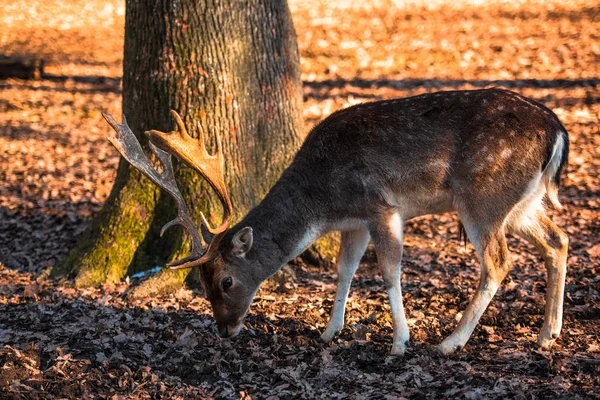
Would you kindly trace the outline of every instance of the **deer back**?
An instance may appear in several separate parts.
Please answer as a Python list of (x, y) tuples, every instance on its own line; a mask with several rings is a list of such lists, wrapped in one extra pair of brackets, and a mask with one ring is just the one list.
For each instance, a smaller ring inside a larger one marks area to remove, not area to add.
[[(512, 205), (548, 164), (558, 139), (566, 136), (566, 131), (555, 115), (544, 106), (509, 91), (497, 89), (486, 90), (441, 92), (402, 99), (361, 104), (334, 113), (311, 131), (291, 166), (281, 179), (279, 186), (286, 186), (286, 181), (292, 182), (312, 201), (311, 209), (324, 211), (322, 218), (331, 219), (347, 217), (364, 218), (381, 207), (395, 207), (404, 202), (415, 203), (432, 203), (430, 212), (447, 211), (448, 203), (460, 198), (469, 197)], [(565, 140), (564, 154), (562, 165), (566, 160), (569, 142)]]

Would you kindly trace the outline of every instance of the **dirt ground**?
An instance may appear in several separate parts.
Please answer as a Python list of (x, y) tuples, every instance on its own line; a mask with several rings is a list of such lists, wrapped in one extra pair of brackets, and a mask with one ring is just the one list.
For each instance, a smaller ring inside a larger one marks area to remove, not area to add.
[(132, 301), (126, 296), (139, 279), (110, 284), (98, 289), (75, 289), (70, 283), (46, 279), (50, 267), (64, 256), (109, 194), (118, 161), (117, 153), (104, 138), (110, 133), (99, 112), (120, 113), (124, 4), (117, 0), (91, 0), (84, 3), (71, 0), (3, 0), (0, 15), (0, 54), (42, 57), (46, 62), (46, 75), (40, 81), (0, 80), (0, 398), (274, 398), (467, 398), (598, 398), (600, 390), (600, 122), (600, 2), (593, 0), (454, 1), (374, 0), (370, 2), (290, 0), (302, 58), (306, 129), (335, 110), (360, 102), (409, 96), (429, 91), (497, 86), (512, 89), (543, 103), (557, 114), (570, 133), (570, 160), (560, 194), (565, 210), (552, 212), (553, 220), (570, 235), (564, 330), (552, 351), (541, 351), (534, 344), (544, 316), (545, 270), (538, 255), (528, 244), (509, 238), (514, 267), (463, 351), (445, 358), (431, 349), (451, 332), (477, 286), (479, 267), (472, 247), (459, 245), (454, 215), (419, 218), (408, 223), (402, 285), (413, 346), (404, 357), (389, 357), (392, 331), (388, 300), (372, 251), (365, 257), (353, 284), (345, 328), (331, 345), (317, 341), (326, 324), (335, 288), (336, 271), (298, 264), (296, 282), (267, 282), (258, 293), (242, 335), (232, 340), (218, 339), (207, 301), (188, 288), (166, 297)]

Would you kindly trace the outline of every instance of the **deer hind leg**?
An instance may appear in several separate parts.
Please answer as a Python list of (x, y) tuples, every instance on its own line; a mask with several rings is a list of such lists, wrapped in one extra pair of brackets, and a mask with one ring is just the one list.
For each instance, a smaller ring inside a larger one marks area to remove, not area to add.
[(445, 354), (450, 354), (464, 347), (475, 328), (480, 318), (485, 311), (511, 266), (510, 259), (503, 228), (487, 233), (478, 232), (466, 223), (465, 228), (469, 237), (474, 245), (480, 258), (481, 268), (480, 282), (476, 292), (453, 333), (439, 345), (439, 349)]
[(369, 232), (366, 228), (363, 228), (352, 231), (346, 231), (341, 233), (341, 238), (337, 269), (338, 269), (338, 279), (336, 295), (329, 323), (325, 331), (321, 336), (321, 340), (327, 342), (331, 341), (336, 334), (342, 329), (344, 324), (345, 308), (352, 280), (358, 266), (359, 266), (360, 260), (366, 249), (370, 238)]
[(544, 322), (538, 340), (539, 345), (545, 349), (549, 349), (559, 335), (562, 327), (563, 302), (566, 271), (566, 263), (568, 248), (568, 236), (548, 218), (543, 210), (537, 210), (532, 218), (518, 216), (520, 220), (510, 221), (510, 231), (531, 243), (541, 254), (544, 260), (547, 272), (547, 280), (546, 301)]
[(399, 214), (394, 213), (385, 218), (376, 226), (372, 227), (371, 233), (377, 256), (379, 265), (388, 293), (392, 315), (393, 329), (393, 343), (391, 353), (395, 355), (403, 355), (409, 343), (410, 334), (404, 310), (401, 287), (401, 263), (403, 248), (403, 222)]

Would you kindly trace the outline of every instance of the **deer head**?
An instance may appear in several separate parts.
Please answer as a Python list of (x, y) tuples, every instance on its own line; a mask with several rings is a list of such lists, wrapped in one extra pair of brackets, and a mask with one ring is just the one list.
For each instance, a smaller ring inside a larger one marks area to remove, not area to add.
[[(224, 179), (224, 162), (220, 137), (217, 133), (217, 151), (213, 156), (207, 152), (202, 133), (198, 139), (190, 138), (181, 117), (174, 111), (170, 111), (180, 130), (167, 133), (154, 130), (145, 132), (150, 141), (150, 147), (163, 165), (162, 174), (153, 168), (123, 115), (123, 124), (119, 125), (109, 114), (102, 114), (117, 135), (108, 139), (128, 162), (172, 196), (176, 202), (179, 216), (162, 227), (161, 236), (169, 228), (176, 225), (182, 226), (190, 236), (192, 241), (192, 251), (187, 257), (169, 264), (170, 269), (178, 269), (200, 267), (202, 280), (206, 294), (212, 306), (219, 333), (223, 337), (235, 336), (240, 330), (241, 323), (261, 282), (250, 274), (253, 269), (253, 257), (247, 257), (253, 242), (252, 227), (244, 227), (228, 236), (231, 223), (232, 206)], [(176, 184), (171, 159), (171, 153), (202, 175), (216, 192), (223, 206), (224, 212), (222, 224), (215, 228), (210, 226), (203, 214), (201, 228), (202, 237), (207, 246), (203, 249), (199, 231), (189, 216), (186, 204)]]

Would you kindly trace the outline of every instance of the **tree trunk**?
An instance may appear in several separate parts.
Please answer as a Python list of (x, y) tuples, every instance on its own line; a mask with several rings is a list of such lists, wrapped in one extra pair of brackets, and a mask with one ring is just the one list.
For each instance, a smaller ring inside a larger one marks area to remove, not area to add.
[[(147, 142), (141, 132), (151, 129), (167, 131), (175, 128), (168, 111), (173, 108), (181, 114), (191, 135), (198, 136), (198, 127), (207, 133), (208, 149), (215, 147), (214, 131), (221, 133), (226, 161), (226, 177), (237, 219), (261, 199), (290, 162), (302, 140), (300, 111), (302, 99), (298, 52), (295, 33), (286, 1), (252, 0), (187, 1), (167, 0), (152, 1), (126, 0), (126, 15), (123, 87), (123, 109), (129, 124), (147, 150)], [(78, 286), (95, 285), (120, 279), (129, 273), (160, 265), (182, 253), (190, 244), (182, 239), (182, 231), (170, 230), (161, 241), (158, 237), (159, 228), (176, 214), (175, 208), (169, 197), (161, 193), (144, 177), (121, 160), (113, 189), (105, 205), (66, 260), (56, 266), (53, 275), (74, 275)], [(201, 210), (217, 225), (220, 221), (222, 210), (210, 187), (186, 166), (178, 164), (176, 171), (179, 186), (197, 222)], [(164, 281), (182, 281), (182, 275), (171, 275)]]

